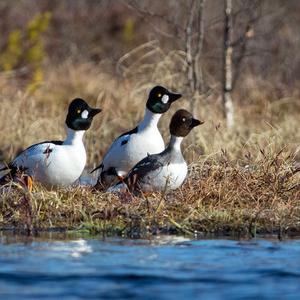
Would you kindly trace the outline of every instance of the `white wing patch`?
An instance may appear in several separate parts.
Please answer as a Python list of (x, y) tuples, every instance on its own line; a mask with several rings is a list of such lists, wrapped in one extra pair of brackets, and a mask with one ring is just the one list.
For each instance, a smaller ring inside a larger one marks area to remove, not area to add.
[(87, 119), (88, 117), (89, 112), (87, 110), (83, 110), (85, 111), (82, 111), (81, 116), (83, 119)]
[(162, 98), (162, 102), (165, 104), (168, 103), (169, 99), (169, 96), (165, 94), (164, 94)]

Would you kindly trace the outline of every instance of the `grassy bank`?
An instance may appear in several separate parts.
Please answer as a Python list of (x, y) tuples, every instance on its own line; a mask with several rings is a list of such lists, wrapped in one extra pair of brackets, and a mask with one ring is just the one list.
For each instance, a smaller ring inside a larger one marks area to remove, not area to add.
[(120, 197), (86, 188), (79, 187), (66, 190), (47, 191), (36, 185), (32, 194), (25, 193), (19, 186), (11, 186), (11, 191), (2, 194), (0, 205), (0, 229), (11, 229), (31, 234), (37, 233), (41, 230), (59, 229), (93, 233), (114, 234), (130, 237), (145, 237), (150, 235), (162, 233), (183, 234), (201, 236), (205, 235), (251, 237), (257, 234), (276, 234), (280, 236), (300, 235), (300, 224), (299, 220), (300, 210), (300, 187), (299, 183), (300, 169), (293, 165), (293, 158), (283, 153), (278, 153), (274, 156), (267, 156), (244, 167), (233, 164), (224, 157), (217, 163), (211, 159), (203, 162), (193, 163), (190, 168), (190, 176), (182, 188), (174, 192), (166, 194), (156, 193), (136, 197), (127, 195)]

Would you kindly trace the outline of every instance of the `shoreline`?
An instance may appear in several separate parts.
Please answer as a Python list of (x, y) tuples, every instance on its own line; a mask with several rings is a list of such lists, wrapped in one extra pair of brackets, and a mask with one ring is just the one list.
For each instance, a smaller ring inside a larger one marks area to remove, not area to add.
[(291, 159), (287, 159), (285, 154), (279, 153), (262, 158), (243, 168), (235, 162), (227, 161), (223, 162), (209, 161), (194, 163), (190, 165), (188, 178), (182, 187), (174, 191), (136, 196), (128, 194), (119, 196), (113, 194), (96, 191), (90, 187), (84, 186), (53, 190), (46, 190), (36, 183), (32, 193), (25, 192), (23, 188), (15, 184), (8, 184), (6, 192), (0, 191), (0, 230), (9, 228), (16, 232), (22, 232), (29, 235), (33, 235), (45, 230), (61, 229), (69, 231), (135, 238), (149, 237), (161, 234), (172, 234), (199, 237), (212, 236), (216, 237), (225, 236), (243, 238), (251, 238), (261, 235), (275, 235), (280, 239), (287, 237), (300, 236), (300, 224), (299, 220), (300, 212), (300, 167)]
[(26, 238), (48, 238), (52, 239), (87, 238), (117, 238), (150, 240), (162, 237), (179, 238), (181, 237), (186, 239), (195, 240), (227, 239), (232, 240), (246, 240), (259, 239), (283, 241), (288, 240), (300, 240), (300, 226), (296, 228), (290, 228), (286, 231), (282, 232), (278, 229), (275, 229), (271, 232), (262, 230), (254, 235), (243, 233), (234, 233), (227, 230), (227, 228), (222, 232), (221, 230), (217, 232), (198, 232), (193, 234), (186, 234), (182, 231), (173, 228), (168, 231), (162, 230), (154, 234), (140, 235), (134, 233), (130, 235), (118, 234), (112, 231), (94, 231), (87, 227), (77, 228), (60, 228), (56, 227), (50, 228), (36, 228), (31, 232), (23, 228), (24, 229), (9, 227), (0, 227), (0, 235), (3, 236)]

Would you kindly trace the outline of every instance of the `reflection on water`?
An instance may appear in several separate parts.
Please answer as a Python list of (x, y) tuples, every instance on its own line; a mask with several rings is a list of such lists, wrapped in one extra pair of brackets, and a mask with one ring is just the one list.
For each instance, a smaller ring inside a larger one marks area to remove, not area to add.
[(226, 240), (192, 240), (182, 237), (156, 237), (151, 240), (141, 240), (89, 238), (69, 238), (64, 234), (57, 234), (30, 239), (18, 236), (5, 235), (0, 236), (0, 291), (1, 299), (56, 299), (60, 298), (67, 299), (189, 299), (201, 298), (206, 299), (298, 299), (300, 292), (300, 240), (292, 240), (281, 242), (274, 240), (252, 240), (248, 241)]

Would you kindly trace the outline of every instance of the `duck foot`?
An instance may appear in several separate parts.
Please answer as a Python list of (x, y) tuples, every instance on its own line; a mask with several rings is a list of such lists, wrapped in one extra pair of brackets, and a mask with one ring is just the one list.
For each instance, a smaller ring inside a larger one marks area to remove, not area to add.
[(20, 179), (19, 177), (17, 181), (21, 184), (21, 186), (24, 188), (30, 193), (32, 192), (33, 186), (33, 181), (32, 177), (26, 174), (23, 174)]

